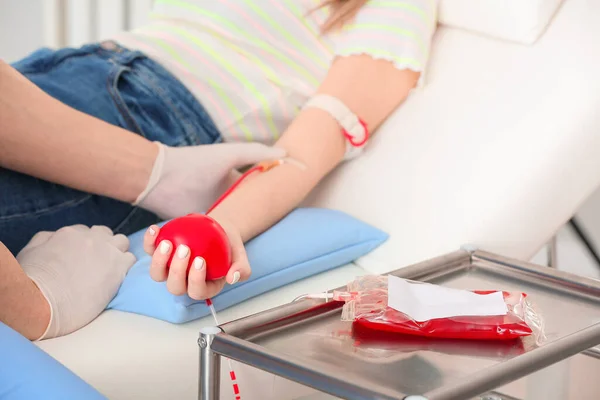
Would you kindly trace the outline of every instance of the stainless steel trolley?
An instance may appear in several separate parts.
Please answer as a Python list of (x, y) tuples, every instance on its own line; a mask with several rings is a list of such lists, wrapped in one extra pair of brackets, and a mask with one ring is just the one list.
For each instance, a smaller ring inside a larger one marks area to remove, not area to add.
[(337, 332), (349, 331), (349, 324), (340, 321), (341, 304), (321, 300), (304, 299), (221, 325), (201, 330), (199, 339), (200, 355), (199, 399), (215, 400), (220, 398), (220, 357), (226, 357), (340, 398), (351, 399), (400, 399), (443, 400), (472, 398), (582, 352), (600, 359), (600, 349), (593, 347), (600, 345), (600, 281), (479, 251), (460, 250), (456, 252), (395, 271), (393, 275), (462, 289), (517, 290), (527, 292), (541, 312), (545, 321), (546, 343), (538, 347), (532, 337), (509, 343), (491, 343), (456, 341), (413, 340), (383, 344), (355, 344)]

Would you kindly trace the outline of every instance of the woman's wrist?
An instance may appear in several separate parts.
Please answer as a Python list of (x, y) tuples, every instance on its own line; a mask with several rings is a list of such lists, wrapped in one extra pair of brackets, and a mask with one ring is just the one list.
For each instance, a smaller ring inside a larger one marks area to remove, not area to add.
[(159, 150), (157, 144), (149, 141), (141, 141), (135, 151), (127, 155), (123, 155), (121, 159), (116, 161), (125, 164), (121, 167), (129, 172), (117, 175), (119, 182), (120, 191), (114, 195), (121, 200), (133, 204), (144, 191), (148, 185)]
[(31, 311), (31, 321), (23, 335), (31, 340), (35, 340), (43, 336), (50, 323), (52, 315), (51, 308), (46, 298), (33, 280), (29, 279), (28, 290), (31, 294), (31, 303), (30, 307)]
[(36, 340), (42, 336), (50, 323), (51, 315), (50, 305), (38, 286), (26, 275), (18, 261), (0, 241), (0, 320), (30, 340)]
[(223, 227), (227, 226), (230, 230), (234, 230), (241, 236), (243, 241), (245, 242), (242, 232), (239, 227), (232, 218), (230, 218), (224, 210), (218, 207), (206, 215), (211, 218), (217, 222), (217, 223)]

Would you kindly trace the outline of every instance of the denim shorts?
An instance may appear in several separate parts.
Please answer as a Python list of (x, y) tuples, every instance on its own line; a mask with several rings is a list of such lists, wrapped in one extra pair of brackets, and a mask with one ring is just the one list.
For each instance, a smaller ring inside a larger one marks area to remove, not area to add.
[[(13, 64), (15, 68), (47, 94), (76, 109), (153, 141), (158, 141), (171, 146), (183, 146), (215, 143), (221, 140), (218, 130), (206, 111), (190, 92), (174, 77), (160, 65), (141, 53), (123, 48), (112, 42), (105, 42), (81, 47), (52, 50), (44, 48)], [(106, 225), (118, 233), (129, 234), (159, 221), (157, 216), (147, 211), (120, 201), (79, 191), (9, 170), (0, 168), (0, 239), (14, 255), (28, 242), (35, 233), (44, 230), (54, 231), (64, 226), (75, 224), (94, 225)]]

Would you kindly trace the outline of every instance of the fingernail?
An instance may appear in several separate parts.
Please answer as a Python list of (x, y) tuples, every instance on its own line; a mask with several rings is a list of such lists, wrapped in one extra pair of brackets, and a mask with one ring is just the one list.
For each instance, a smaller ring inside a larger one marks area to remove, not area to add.
[(153, 236), (157, 233), (156, 232), (151, 226), (148, 230), (148, 233), (152, 236)]
[(160, 253), (164, 255), (168, 253), (170, 249), (170, 243), (163, 241), (160, 245)]
[(239, 271), (235, 271), (233, 275), (233, 278), (231, 284), (232, 285), (238, 282), (240, 278), (240, 273)]
[(185, 245), (180, 245), (178, 248), (177, 252), (177, 256), (181, 259), (183, 259), (187, 256), (189, 252), (189, 248)]
[(205, 265), (205, 260), (201, 257), (196, 257), (194, 260), (193, 265), (196, 270), (201, 270)]

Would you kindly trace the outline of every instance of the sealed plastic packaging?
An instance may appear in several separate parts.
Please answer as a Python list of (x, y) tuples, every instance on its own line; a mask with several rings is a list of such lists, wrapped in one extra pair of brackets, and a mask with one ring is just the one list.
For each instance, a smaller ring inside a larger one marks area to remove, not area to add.
[[(543, 320), (525, 293), (501, 291), (502, 297), (506, 306), (506, 313), (502, 315), (474, 315), (452, 316), (418, 321), (408, 315), (393, 308), (388, 305), (388, 276), (369, 275), (358, 278), (347, 285), (347, 291), (333, 292), (333, 299), (337, 301), (344, 301), (342, 316), (342, 321), (350, 321), (364, 332), (368, 330), (431, 338), (486, 340), (508, 340), (524, 337), (533, 336), (538, 346), (544, 341)], [(473, 291), (469, 293), (483, 296), (497, 293), (500, 291)], [(411, 282), (417, 285), (421, 282)]]

